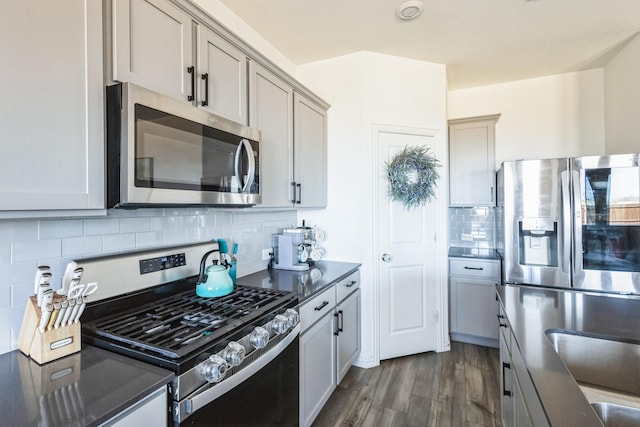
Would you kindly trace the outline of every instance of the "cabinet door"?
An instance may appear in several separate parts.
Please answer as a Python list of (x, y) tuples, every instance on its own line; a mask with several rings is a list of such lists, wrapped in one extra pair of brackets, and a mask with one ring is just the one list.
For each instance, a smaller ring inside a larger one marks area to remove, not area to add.
[(300, 426), (310, 426), (336, 387), (335, 376), (335, 341), (333, 333), (334, 319), (333, 314), (328, 314), (301, 335), (300, 340)]
[(298, 93), (294, 93), (294, 177), (296, 185), (295, 193), (291, 199), (296, 201), (296, 207), (326, 207), (326, 171), (327, 167), (326, 150), (326, 111)]
[(293, 178), (293, 91), (290, 86), (258, 64), (252, 61), (249, 68), (250, 72), (250, 103), (251, 107), (250, 126), (259, 129), (262, 137), (260, 145), (261, 171), (261, 184), (262, 202), (259, 207), (288, 207), (292, 206), (291, 185)]
[(451, 328), (452, 332), (466, 334), (498, 340), (499, 336), (499, 327), (495, 317), (498, 310), (495, 294), (495, 281), (478, 279), (464, 278), (452, 276), (450, 278), (452, 298), (452, 323)]
[(336, 362), (337, 368), (337, 383), (339, 384), (342, 380), (360, 351), (360, 290), (358, 289), (342, 302), (338, 306), (336, 311), (337, 317), (337, 358)]
[(511, 427), (515, 425), (514, 416), (514, 404), (513, 369), (509, 347), (504, 335), (500, 334), (500, 355), (501, 377), (501, 401), (502, 423), (503, 427)]
[(220, 36), (202, 25), (198, 29), (198, 65), (197, 69), (199, 86), (198, 106), (204, 108), (213, 113), (244, 125), (248, 124), (247, 65), (247, 58), (244, 53), (226, 41)]
[(188, 71), (190, 67), (194, 67), (193, 54), (193, 22), (190, 16), (167, 0), (113, 0), (113, 80), (134, 83), (149, 89), (190, 103), (190, 97), (195, 96), (192, 90), (192, 77), (197, 77)]
[[(2, 96), (0, 103), (0, 126), (2, 130), (0, 164), (0, 211), (86, 209), (104, 209), (104, 154), (102, 24), (102, 4), (93, 0), (69, 0), (62, 2), (45, 2), (36, 0), (4, 1), (0, 18), (0, 34), (4, 67), (0, 67), (0, 79), (3, 83)], [(12, 214), (3, 212), (0, 216), (22, 216), (25, 212)]]
[(455, 121), (450, 121), (449, 132), (450, 188), (450, 205), (457, 206), (495, 206), (495, 169), (494, 136), (496, 118), (487, 120)]

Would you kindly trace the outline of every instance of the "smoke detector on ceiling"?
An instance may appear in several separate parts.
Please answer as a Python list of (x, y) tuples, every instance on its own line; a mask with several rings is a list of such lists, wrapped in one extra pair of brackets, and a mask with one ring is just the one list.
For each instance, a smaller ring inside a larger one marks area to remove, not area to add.
[(404, 2), (397, 7), (395, 11), (396, 16), (401, 19), (405, 20), (409, 20), (413, 19), (417, 17), (422, 13), (423, 9), (423, 5), (422, 1), (418, 0), (410, 0)]

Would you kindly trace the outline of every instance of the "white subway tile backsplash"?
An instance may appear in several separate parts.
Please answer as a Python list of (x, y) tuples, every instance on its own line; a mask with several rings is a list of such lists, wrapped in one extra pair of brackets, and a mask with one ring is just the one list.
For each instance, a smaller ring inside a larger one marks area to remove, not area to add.
[(0, 285), (0, 310), (10, 309), (11, 307), (12, 297), (11, 298), (12, 292), (12, 287), (10, 286)]
[(120, 252), (135, 249), (136, 245), (136, 237), (135, 233), (130, 233), (126, 234), (108, 235), (103, 236), (103, 249), (105, 253)]
[(44, 258), (49, 258), (62, 256), (62, 243), (61, 239), (35, 240), (23, 240), (13, 242), (12, 255), (12, 263), (17, 263), (32, 260), (36, 260)]
[(103, 252), (103, 240), (102, 236), (89, 236), (87, 237), (83, 237), (67, 238), (62, 240), (62, 256), (71, 258), (84, 257), (101, 253)]
[(11, 263), (11, 242), (8, 240), (4, 240), (0, 239), (0, 264), (7, 264)]
[(33, 240), (38, 240), (38, 221), (6, 221), (0, 220), (0, 241)]
[(118, 234), (120, 231), (120, 220), (117, 218), (101, 218), (97, 219), (84, 219), (84, 236), (97, 235), (101, 235)]
[(120, 232), (123, 233), (141, 232), (145, 232), (150, 230), (150, 219), (147, 217), (134, 217), (130, 218), (122, 218), (120, 221)]
[(154, 231), (151, 232), (136, 233), (136, 248), (141, 248), (157, 246), (161, 246), (163, 243), (163, 235), (162, 231)]
[(80, 219), (75, 219), (73, 220), (59, 220), (43, 221), (39, 222), (39, 234), (38, 238), (44, 240), (44, 239), (63, 238), (82, 236), (83, 234), (83, 221)]
[(53, 289), (59, 289), (67, 263), (73, 259), (131, 250), (190, 243), (225, 238), (231, 246), (235, 242), (239, 242), (238, 265), (238, 276), (246, 275), (265, 268), (267, 263), (260, 258), (262, 248), (271, 246), (271, 235), (296, 224), (296, 210), (267, 212), (246, 210), (231, 211), (213, 208), (177, 208), (153, 209), (125, 210), (121, 209), (109, 210), (106, 217), (5, 221), (0, 219), (0, 299), (0, 353), (15, 349), (27, 298), (32, 294), (35, 271), (38, 265), (49, 265), (53, 276), (51, 282)]

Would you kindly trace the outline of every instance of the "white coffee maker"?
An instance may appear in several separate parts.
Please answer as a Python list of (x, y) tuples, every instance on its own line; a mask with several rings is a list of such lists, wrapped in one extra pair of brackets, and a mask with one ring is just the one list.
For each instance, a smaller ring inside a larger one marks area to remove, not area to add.
[(282, 234), (277, 234), (273, 235), (274, 258), (273, 267), (275, 269), (300, 271), (304, 271), (310, 268), (308, 263), (299, 261), (299, 250), (304, 242), (304, 235), (301, 233), (290, 233), (288, 229), (284, 229)]

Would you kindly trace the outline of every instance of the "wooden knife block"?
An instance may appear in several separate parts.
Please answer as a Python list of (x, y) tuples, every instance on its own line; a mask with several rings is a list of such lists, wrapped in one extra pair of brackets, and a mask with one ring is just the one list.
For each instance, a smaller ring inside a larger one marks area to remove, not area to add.
[(36, 298), (32, 296), (28, 299), (18, 340), (18, 346), (21, 352), (30, 357), (39, 364), (43, 364), (77, 352), (81, 350), (81, 326), (80, 322), (68, 324), (66, 326), (53, 329), (41, 333), (38, 327), (42, 313), (41, 310), (37, 305)]

